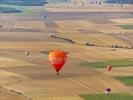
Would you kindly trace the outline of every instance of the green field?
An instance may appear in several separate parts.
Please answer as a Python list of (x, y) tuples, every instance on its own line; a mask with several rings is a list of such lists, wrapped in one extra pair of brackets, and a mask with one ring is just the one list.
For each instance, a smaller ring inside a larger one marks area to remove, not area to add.
[(22, 12), (22, 11), (15, 8), (9, 7), (0, 7), (0, 12), (5, 13), (17, 13)]
[(114, 67), (120, 67), (133, 66), (133, 59), (124, 59), (120, 60), (112, 60), (101, 62), (85, 63), (80, 64), (83, 66), (85, 66), (97, 68), (104, 68), (108, 65), (112, 65)]
[(17, 14), (17, 16), (35, 16), (36, 14), (30, 9), (24, 9), (22, 13)]
[(85, 100), (133, 100), (133, 95), (124, 93), (114, 93), (109, 95), (101, 94), (85, 94), (79, 96), (81, 97)]
[(70, 0), (51, 0), (50, 3), (55, 3), (53, 4), (58, 3), (70, 3), (72, 1)]
[(133, 29), (133, 25), (120, 25), (121, 28), (126, 29)]
[(124, 77), (116, 77), (116, 79), (117, 79), (122, 82), (122, 83), (126, 85), (133, 86), (133, 76), (126, 76)]

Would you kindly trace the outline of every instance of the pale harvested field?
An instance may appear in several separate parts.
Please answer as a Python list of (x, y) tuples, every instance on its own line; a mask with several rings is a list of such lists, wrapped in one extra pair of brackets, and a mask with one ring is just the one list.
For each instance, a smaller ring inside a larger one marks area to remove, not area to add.
[(98, 8), (93, 5), (93, 6), (90, 7), (90, 6), (87, 8), (81, 8), (77, 9), (79, 8), (74, 9), (76, 8), (71, 9), (70, 7), (70, 9), (61, 7), (59, 8), (54, 7), (52, 8), (53, 7), (48, 7), (47, 9), (52, 12), (132, 12), (132, 10), (133, 6), (127, 7), (129, 6), (121, 8), (120, 6), (120, 8), (116, 7), (117, 8), (111, 7), (105, 7), (105, 8), (102, 6)]
[[(104, 33), (111, 34), (124, 34), (131, 33), (132, 34), (133, 33), (133, 29), (128, 30), (130, 29), (123, 29), (119, 27), (120, 28), (115, 29), (117, 28), (111, 29), (113, 30), (109, 29), (105, 29), (107, 28), (100, 30), (100, 31)], [(120, 19), (111, 19), (109, 20), (115, 24), (113, 25), (132, 25), (133, 23), (133, 18), (122, 18), (124, 19), (118, 18)], [(112, 28), (113, 28), (113, 27), (112, 26)]]
[[(75, 20), (77, 21), (73, 20), (69, 20), (65, 21), (64, 20), (62, 21), (55, 21), (55, 22), (58, 26), (57, 31), (60, 32), (67, 32), (65, 33), (70, 32), (68, 33), (72, 32), (86, 33), (88, 31), (92, 31), (92, 33), (95, 33), (95, 31), (110, 30), (120, 30), (122, 29), (118, 27), (114, 24), (110, 23), (104, 23), (104, 20), (102, 24), (97, 24), (92, 21), (86, 20)], [(80, 31), (81, 29), (81, 32)]]
[(127, 92), (127, 91), (126, 87), (119, 82), (114, 79), (112, 79), (108, 77), (102, 76), (98, 74), (99, 77), (95, 76), (88, 77), (84, 77), (66, 78), (60, 78), (56, 79), (57, 77), (55, 79), (49, 80), (38, 80), (26, 81), (18, 83), (14, 85), (5, 86), (9, 89), (15, 89), (13, 90), (18, 91), (25, 95), (29, 96), (28, 97), (36, 99), (37, 98), (53, 97), (60, 96), (74, 96), (78, 95), (82, 93), (82, 94), (87, 93), (103, 93), (103, 91), (106, 87), (110, 86), (113, 90), (113, 92)]
[(14, 28), (18, 28), (27, 29), (36, 29), (41, 31), (44, 30), (45, 26), (44, 22), (42, 21), (21, 21), (19, 20), (15, 22)]
[[(23, 67), (4, 67), (2, 71), (2, 85), (8, 89), (9, 90), (13, 90), (21, 93), (25, 96), (29, 98), (33, 98), (37, 100), (41, 100), (44, 98), (52, 98), (55, 100), (58, 98), (63, 98), (66, 100), (76, 100), (81, 99), (76, 95), (87, 93), (99, 93), (103, 92), (104, 88), (108, 87), (109, 85), (113, 90), (113, 92), (124, 92), (128, 91), (126, 87), (118, 81), (101, 73), (90, 68), (84, 68), (76, 64), (72, 64), (70, 60), (64, 67), (61, 72), (59, 77), (56, 76), (54, 71), (53, 70), (53, 69), (46, 59), (47, 59), (47, 56), (43, 56), (45, 64), (44, 65), (39, 62), (37, 62), (41, 60), (38, 54), (34, 54), (34, 52), (38, 52), (42, 50), (45, 50), (52, 49), (54, 44), (59, 48), (63, 49), (66, 51), (70, 52), (68, 56), (83, 59), (85, 58), (90, 59), (96, 59), (101, 61), (101, 56), (105, 56), (102, 58), (107, 59), (105, 55), (108, 55), (109, 58), (113, 58), (111, 57), (114, 52), (110, 51), (110, 48), (105, 48), (95, 47), (93, 48), (85, 47), (77, 45), (73, 46), (72, 44), (68, 45), (67, 45), (63, 43), (54, 43), (50, 42), (46, 43), (42, 42), (18, 42), (20, 43), (12, 42), (2, 42), (1, 45), (2, 49), (5, 49), (8, 55), (8, 56), (12, 57), (7, 59), (10, 59), (15, 56), (19, 59), (23, 58), (24, 59), (22, 52), (16, 52), (15, 54), (11, 53), (13, 54), (8, 53), (11, 50), (24, 50), (26, 49), (31, 50), (31, 54), (28, 58), (32, 61), (35, 61), (31, 63), (36, 63), (36, 66), (28, 66), (27, 63), (23, 63), (25, 64)], [(124, 52), (129, 54), (131, 57), (131, 53), (129, 49), (128, 52), (126, 51)], [(120, 51), (123, 51), (128, 49), (120, 49), (119, 52), (118, 50), (120, 56)], [(126, 58), (127, 54), (122, 55), (120, 58), (122, 57)], [(112, 53), (112, 54), (105, 54), (108, 52)], [(95, 51), (95, 55), (91, 53)], [(72, 98), (71, 97), (71, 96), (77, 96)], [(87, 50), (90, 52), (85, 52)], [(119, 54), (115, 53), (114, 55)], [(41, 65), (37, 65), (37, 63), (39, 64)], [(33, 60), (36, 59), (36, 61)], [(79, 49), (76, 48), (81, 48)], [(21, 53), (20, 55), (18, 54)], [(7, 65), (8, 66), (8, 62)]]
[[(124, 34), (131, 33), (132, 34), (133, 33), (133, 29), (128, 30), (130, 29), (123, 29), (119, 27), (119, 28), (116, 29), (115, 27), (113, 30), (109, 29), (105, 29), (107, 28), (100, 30), (100, 31), (104, 33), (111, 34)], [(124, 18), (122, 19), (110, 19), (110, 22), (111, 20), (114, 24), (115, 25), (132, 25), (133, 23), (133, 18)], [(113, 27), (112, 26), (112, 28), (113, 28)]]
[(31, 32), (25, 31), (27, 32), (1, 32), (1, 41), (5, 42), (3, 41), (8, 42), (19, 42), (17, 41), (21, 42), (25, 41), (26, 42), (32, 41), (36, 41), (51, 42), (61, 42), (70, 43), (66, 40), (56, 38), (52, 38), (50, 37), (51, 33), (47, 32)]
[[(88, 42), (93, 43), (100, 46), (106, 46), (117, 45), (125, 47), (132, 47), (130, 46), (133, 45), (128, 42), (122, 40), (122, 39), (114, 37), (113, 35), (119, 34), (123, 34), (132, 33), (133, 30), (126, 30), (121, 28), (116, 25), (118, 24), (112, 23), (104, 23), (104, 19), (102, 24), (98, 24), (92, 21), (88, 20), (75, 20), (77, 21), (73, 20), (69, 20), (65, 21), (55, 21), (56, 25), (57, 23), (58, 28), (55, 29), (60, 33), (60, 35), (64, 37), (72, 40), (78, 43), (79, 44), (86, 44)], [(108, 35), (111, 34), (112, 36)], [(102, 34), (103, 33), (105, 34)]]
[(133, 18), (128, 18), (126, 19), (112, 19), (111, 21), (116, 23), (119, 24), (133, 24)]
[(14, 29), (12, 28), (17, 29), (32, 29), (40, 31), (42, 31), (46, 28), (45, 24), (43, 20), (22, 20), (18, 17), (20, 16), (11, 15), (7, 14), (1, 14), (1, 19), (0, 17), (1, 23), (0, 24), (5, 27), (7, 28)]
[(9, 58), (1, 57), (0, 60), (0, 67), (4, 67), (2, 68), (7, 67), (21, 67), (25, 65), (29, 66), (33, 66), (33, 64), (27, 63), (27, 62), (16, 59)]
[(131, 94), (133, 94), (133, 86), (128, 86), (129, 91), (130, 89)]
[(107, 72), (107, 70), (102, 68), (103, 69), (96, 69), (99, 71), (108, 75), (117, 76), (133, 76), (133, 67), (132, 66), (130, 67), (121, 67), (123, 68), (119, 67), (121, 68), (117, 67), (119, 68), (112, 68), (114, 69), (110, 72)]
[[(25, 80), (29, 80), (31, 79), (27, 77), (19, 74), (17, 74), (10, 72), (5, 71), (1, 69), (0, 72), (0, 80), (1, 78), (0, 90), (1, 100), (23, 100), (27, 99), (27, 97), (21, 94), (17, 91), (11, 91), (15, 89), (9, 89), (11, 88), (7, 89), (6, 85), (15, 85), (17, 83), (21, 82)], [(1, 65), (0, 68), (2, 68)], [(13, 62), (14, 64), (14, 61)]]
[[(25, 80), (29, 80), (31, 79), (27, 77), (19, 74), (17, 74), (10, 72), (5, 71), (1, 69), (0, 72), (1, 84), (2, 86), (6, 85), (10, 85), (14, 84), (18, 82), (21, 82)], [(0, 66), (0, 68), (1, 68), (1, 67)]]
[(66, 21), (59, 21), (55, 22), (58, 26), (57, 31), (61, 32), (59, 31), (70, 32), (75, 32), (79, 30), (80, 29), (85, 29), (85, 27), (79, 24), (78, 21), (68, 20)]
[(119, 39), (114, 37), (110, 35), (100, 34), (79, 34), (75, 35), (77, 34), (65, 33), (67, 34), (63, 33), (65, 34), (61, 34), (61, 36), (71, 39), (77, 43), (80, 44), (84, 44), (85, 45), (87, 43), (96, 44), (94, 45), (103, 46), (109, 46), (116, 45), (123, 46), (124, 47), (129, 46), (131, 45), (127, 45), (129, 44), (125, 42), (120, 40)]
[(108, 34), (128, 34), (126, 33), (130, 34), (128, 33), (132, 34), (133, 32), (133, 30), (130, 30), (121, 29), (117, 30), (101, 30), (101, 32)]
[(25, 100), (26, 98), (20, 95), (18, 95), (12, 92), (2, 88), (0, 88), (0, 95), (1, 95), (0, 99), (3, 100)]
[(98, 28), (96, 29), (100, 31), (105, 30), (121, 30), (121, 28), (120, 28), (116, 25), (112, 23), (106, 23), (108, 24), (103, 24), (97, 25), (99, 24), (95, 25), (95, 28)]
[[(125, 86), (118, 81), (112, 78), (98, 72), (90, 68), (83, 68), (78, 65), (74, 64), (66, 64), (59, 77), (56, 76), (55, 73), (50, 65), (41, 66), (25, 67), (3, 68), (3, 69), (2, 72), (2, 85), (8, 89), (8, 90), (12, 90), (16, 91), (29, 98), (33, 98), (36, 100), (40, 100), (47, 97), (48, 98), (61, 98), (66, 96), (68, 97), (64, 99), (66, 100), (69, 100), (69, 97), (74, 96), (76, 96), (82, 93), (97, 93), (101, 92), (103, 93), (104, 88), (108, 87), (109, 85), (113, 90), (113, 92), (126, 92), (127, 90)], [(77, 100), (78, 97), (75, 97), (72, 99)], [(13, 73), (17, 73), (18, 74), (13, 74)], [(76, 68), (76, 72), (74, 71)], [(3, 71), (3, 70), (7, 70), (5, 71)]]
[(115, 34), (114, 36), (118, 38), (123, 41), (127, 42), (129, 44), (133, 47), (133, 34), (132, 33), (130, 34)]
[(49, 97), (39, 98), (36, 99), (40, 100), (45, 100), (43, 99), (48, 100), (83, 100), (81, 97), (77, 96), (61, 96), (55, 97), (57, 96), (53, 97)]
[(59, 43), (47, 42), (43, 43), (45, 42), (18, 42), (20, 43), (12, 42), (4, 42), (0, 44), (3, 49), (9, 50), (7, 49), (12, 50), (23, 50), (36, 51), (40, 52), (39, 51), (45, 50), (45, 51), (53, 49), (58, 49), (56, 48), (64, 50), (70, 53), (70, 55), (68, 56), (72, 57), (86, 60), (93, 61), (105, 60), (114, 59), (131, 58), (133, 57), (133, 54), (132, 49), (117, 49), (116, 51), (112, 51), (111, 48), (97, 47), (91, 47), (79, 45), (75, 45), (71, 44), (68, 45), (64, 43)]
[[(92, 21), (86, 20), (82, 21), (84, 20), (68, 20), (66, 21), (55, 21), (55, 22), (58, 26), (58, 28), (56, 29), (60, 34), (61, 37), (64, 37), (72, 40), (79, 44), (85, 44), (89, 42), (90, 43), (100, 46), (106, 46), (117, 45), (125, 47), (131, 47), (131, 44), (128, 43), (118, 38), (116, 38), (113, 36), (107, 35), (110, 34), (118, 34), (116, 33), (121, 34), (127, 32), (132, 32), (132, 30), (124, 30), (119, 27), (116, 25), (112, 23), (108, 23), (104, 24), (105, 23), (99, 24), (97, 24)], [(99, 32), (102, 32), (106, 34), (102, 34)], [(97, 27), (97, 31), (96, 29)], [(100, 34), (97, 34), (98, 33)]]

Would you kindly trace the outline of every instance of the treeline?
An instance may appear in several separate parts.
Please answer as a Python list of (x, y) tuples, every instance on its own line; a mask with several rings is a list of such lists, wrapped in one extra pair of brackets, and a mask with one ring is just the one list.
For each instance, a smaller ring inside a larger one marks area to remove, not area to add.
[(133, 0), (106, 0), (107, 3), (112, 3), (125, 4), (133, 4)]
[[(0, 13), (18, 13), (22, 12), (22, 11), (15, 8), (7, 7), (0, 7)], [(0, 26), (1, 29), (3, 27), (1, 26)]]
[(28, 6), (41, 6), (49, 2), (46, 1), (48, 0), (0, 0), (0, 3), (3, 4), (8, 4), (15, 5)]

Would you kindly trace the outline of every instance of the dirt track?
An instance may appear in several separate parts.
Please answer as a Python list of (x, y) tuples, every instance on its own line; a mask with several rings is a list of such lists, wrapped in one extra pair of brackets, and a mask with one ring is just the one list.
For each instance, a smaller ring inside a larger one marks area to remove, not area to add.
[(2, 88), (0, 88), (0, 95), (1, 95), (0, 99), (3, 100), (25, 100), (26, 98), (20, 95), (18, 95), (12, 92)]

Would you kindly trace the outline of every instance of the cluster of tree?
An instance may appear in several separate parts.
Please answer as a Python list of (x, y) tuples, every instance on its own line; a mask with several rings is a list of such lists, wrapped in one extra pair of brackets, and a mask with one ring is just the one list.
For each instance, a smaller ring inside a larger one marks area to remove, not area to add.
[(113, 48), (124, 48), (122, 46), (114, 45), (110, 46)]
[[(7, 7), (0, 7), (0, 12), (3, 13), (17, 13), (22, 12), (22, 11), (15, 8)], [(0, 28), (1, 28), (1, 27), (0, 26)]]
[(48, 3), (48, 0), (0, 0), (0, 3), (3, 4), (9, 4), (14, 5), (27, 6), (41, 6)]
[[(112, 45), (109, 47), (114, 48), (124, 48), (129, 49), (133, 49), (133, 47), (125, 47), (117, 45)], [(94, 43), (87, 43), (84, 45), (89, 46), (99, 46), (94, 44)], [(116, 51), (116, 49), (112, 49), (112, 51)]]
[(133, 4), (133, 0), (106, 0), (107, 3), (111, 3), (124, 4)]
[(70, 2), (72, 0), (49, 0), (50, 2), (55, 3), (59, 3)]
[(133, 47), (127, 47), (126, 45), (126, 47), (115, 45), (110, 46), (113, 48), (124, 48), (129, 49), (133, 49)]
[(68, 38), (65, 38), (54, 35), (51, 35), (51, 38), (56, 38), (68, 41), (71, 43), (76, 43), (74, 41)]
[(86, 46), (97, 46), (93, 43), (86, 43)]

